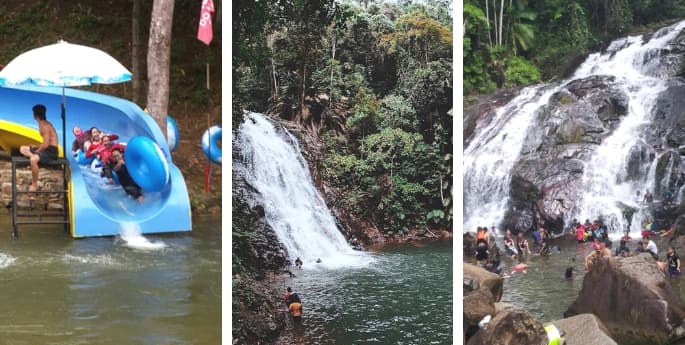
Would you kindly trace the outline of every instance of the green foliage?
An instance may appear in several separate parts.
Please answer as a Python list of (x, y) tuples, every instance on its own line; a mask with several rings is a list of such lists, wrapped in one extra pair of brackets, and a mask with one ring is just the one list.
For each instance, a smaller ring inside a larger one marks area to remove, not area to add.
[[(446, 167), (445, 155), (451, 155), (452, 117), (446, 113), (452, 108), (452, 21), (447, 0), (430, 0), (420, 3), (305, 1), (276, 0), (267, 4), (256, 4), (254, 9), (244, 4), (239, 5), (237, 17), (234, 7), (234, 41), (239, 36), (243, 41), (234, 46), (233, 96), (246, 109), (266, 109), (288, 119), (296, 119), (303, 128), (316, 131), (326, 147), (322, 161), (324, 178), (336, 188), (346, 211), (370, 221), (389, 232), (398, 233), (426, 224), (426, 214), (435, 209), (443, 210), (444, 217), (431, 219), (431, 226), (449, 226), (452, 205), (443, 197), (450, 190), (451, 167)], [(253, 18), (258, 25), (246, 22)]]
[(379, 112), (379, 128), (398, 128), (410, 132), (418, 131), (418, 120), (416, 117), (416, 111), (408, 100), (402, 96), (393, 94), (385, 97), (381, 100), (381, 106)]
[(530, 62), (520, 57), (515, 56), (507, 59), (506, 63), (505, 78), (505, 87), (524, 86), (536, 83), (540, 81), (540, 74), (537, 68)]

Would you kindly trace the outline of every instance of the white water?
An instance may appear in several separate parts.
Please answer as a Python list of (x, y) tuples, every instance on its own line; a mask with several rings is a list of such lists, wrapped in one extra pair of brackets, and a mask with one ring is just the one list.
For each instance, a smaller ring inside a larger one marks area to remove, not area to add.
[(511, 171), (519, 156), (527, 132), (534, 121), (537, 110), (542, 106), (546, 104), (550, 96), (557, 91), (558, 87), (544, 91), (543, 86), (525, 88), (519, 95), (502, 108), (497, 109), (496, 114), (487, 126), (481, 129), (477, 128), (476, 133), (469, 146), (464, 151), (464, 231), (475, 231), (476, 227), (498, 225), (509, 200), (509, 187), (511, 179)]
[(142, 235), (138, 224), (134, 223), (125, 223), (121, 225), (121, 229), (120, 238), (124, 241), (124, 245), (131, 248), (135, 249), (151, 251), (163, 249), (168, 246), (162, 241), (151, 241)]
[[(643, 195), (647, 186), (654, 186), (654, 170), (659, 157), (639, 170), (643, 172), (637, 181), (627, 181), (627, 162), (631, 148), (641, 140), (640, 129), (651, 120), (651, 111), (658, 94), (665, 89), (665, 81), (659, 78), (661, 74), (653, 56), (657, 48), (665, 47), (685, 26), (685, 21), (661, 30), (648, 42), (643, 42), (641, 37), (630, 37), (614, 41), (605, 53), (591, 54), (571, 78), (561, 84), (595, 75), (607, 75), (614, 76), (618, 85), (625, 91), (629, 98), (628, 114), (622, 119), (618, 128), (597, 147), (590, 160), (585, 162), (582, 201), (566, 215), (567, 225), (573, 217), (579, 220), (594, 219), (602, 216), (614, 231), (626, 230), (627, 224), (615, 202), (619, 201), (634, 206), (633, 197), (639, 189)], [(520, 155), (522, 145), (530, 126), (536, 122), (537, 111), (560, 86), (541, 93), (541, 87), (527, 89), (519, 96), (497, 111), (495, 118), (483, 129), (476, 128), (476, 134), (464, 154), (464, 231), (474, 230), (476, 226), (497, 224), (501, 221), (509, 201), (509, 188), (512, 168)], [(631, 225), (631, 233), (639, 232), (644, 217), (641, 212), (636, 212)]]
[[(304, 269), (324, 267), (332, 268), (367, 265), (371, 260), (370, 256), (352, 249), (338, 229), (333, 216), (315, 187), (306, 162), (301, 154), (295, 138), (287, 131), (277, 129), (272, 122), (260, 114), (248, 112), (244, 123), (240, 125), (236, 141), (241, 153), (241, 157), (249, 172), (245, 178), (250, 185), (256, 188), (262, 200), (267, 222), (274, 230), (279, 240), (285, 247), (292, 263), (299, 256), (302, 260)], [(321, 263), (315, 263), (320, 257)]]

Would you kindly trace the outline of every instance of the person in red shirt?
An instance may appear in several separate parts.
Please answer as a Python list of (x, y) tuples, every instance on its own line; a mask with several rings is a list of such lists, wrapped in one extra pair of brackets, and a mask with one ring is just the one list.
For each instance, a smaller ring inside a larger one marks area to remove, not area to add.
[(102, 167), (101, 177), (107, 177), (109, 183), (113, 183), (113, 176), (112, 171), (114, 164), (112, 160), (112, 151), (116, 149), (123, 153), (125, 149), (125, 146), (118, 143), (113, 142), (113, 137), (119, 138), (115, 135), (110, 135), (102, 137), (102, 144), (97, 150), (98, 159), (101, 161)]

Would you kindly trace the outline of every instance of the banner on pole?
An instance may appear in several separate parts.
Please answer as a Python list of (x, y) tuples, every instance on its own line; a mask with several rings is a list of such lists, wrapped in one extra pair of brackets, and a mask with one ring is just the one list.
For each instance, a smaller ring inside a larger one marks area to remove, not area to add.
[(212, 15), (214, 12), (214, 6), (212, 0), (203, 0), (202, 3), (201, 11), (198, 29), (198, 33), (197, 38), (201, 41), (207, 45), (209, 45), (213, 37), (212, 20)]

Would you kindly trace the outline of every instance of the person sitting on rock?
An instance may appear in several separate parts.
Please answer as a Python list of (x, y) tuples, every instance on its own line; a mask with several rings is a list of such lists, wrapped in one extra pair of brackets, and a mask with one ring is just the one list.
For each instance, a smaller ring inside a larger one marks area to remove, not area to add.
[(478, 243), (484, 243), (489, 249), (490, 245), (490, 238), (488, 232), (488, 228), (486, 227), (479, 227), (477, 228), (475, 245), (476, 247), (480, 244)]
[(512, 259), (513, 260), (516, 256), (518, 254), (518, 250), (516, 248), (515, 242), (509, 229), (506, 229), (505, 233), (504, 242), (505, 249), (507, 253)]
[(518, 259), (522, 260), (522, 256), (527, 255), (531, 255), (531, 253), (528, 242), (524, 237), (523, 233), (522, 231), (518, 233), (517, 238), (516, 244), (520, 255)]
[(600, 244), (600, 246), (594, 250), (588, 255), (586, 256), (585, 261), (585, 271), (589, 271), (590, 267), (594, 264), (600, 259), (606, 257), (611, 257), (611, 251), (606, 248), (605, 248), (603, 244)]
[(486, 261), (488, 259), (489, 255), (489, 249), (485, 243), (486, 242), (479, 242), (477, 247), (476, 250), (476, 257), (477, 261), (482, 262)]
[(616, 251), (615, 255), (624, 257), (629, 255), (630, 254), (630, 250), (627, 245), (627, 241), (621, 238), (619, 246), (616, 250)]
[(579, 222), (576, 226), (576, 239), (578, 243), (584, 243), (586, 240), (586, 234), (584, 225), (580, 223)]
[(658, 248), (654, 241), (650, 240), (648, 236), (644, 236), (642, 240), (643, 245), (645, 252), (647, 252), (651, 254), (654, 259), (658, 260)]
[(646, 190), (645, 195), (644, 193), (643, 203), (650, 204), (653, 202), (653, 196), (649, 190)]

